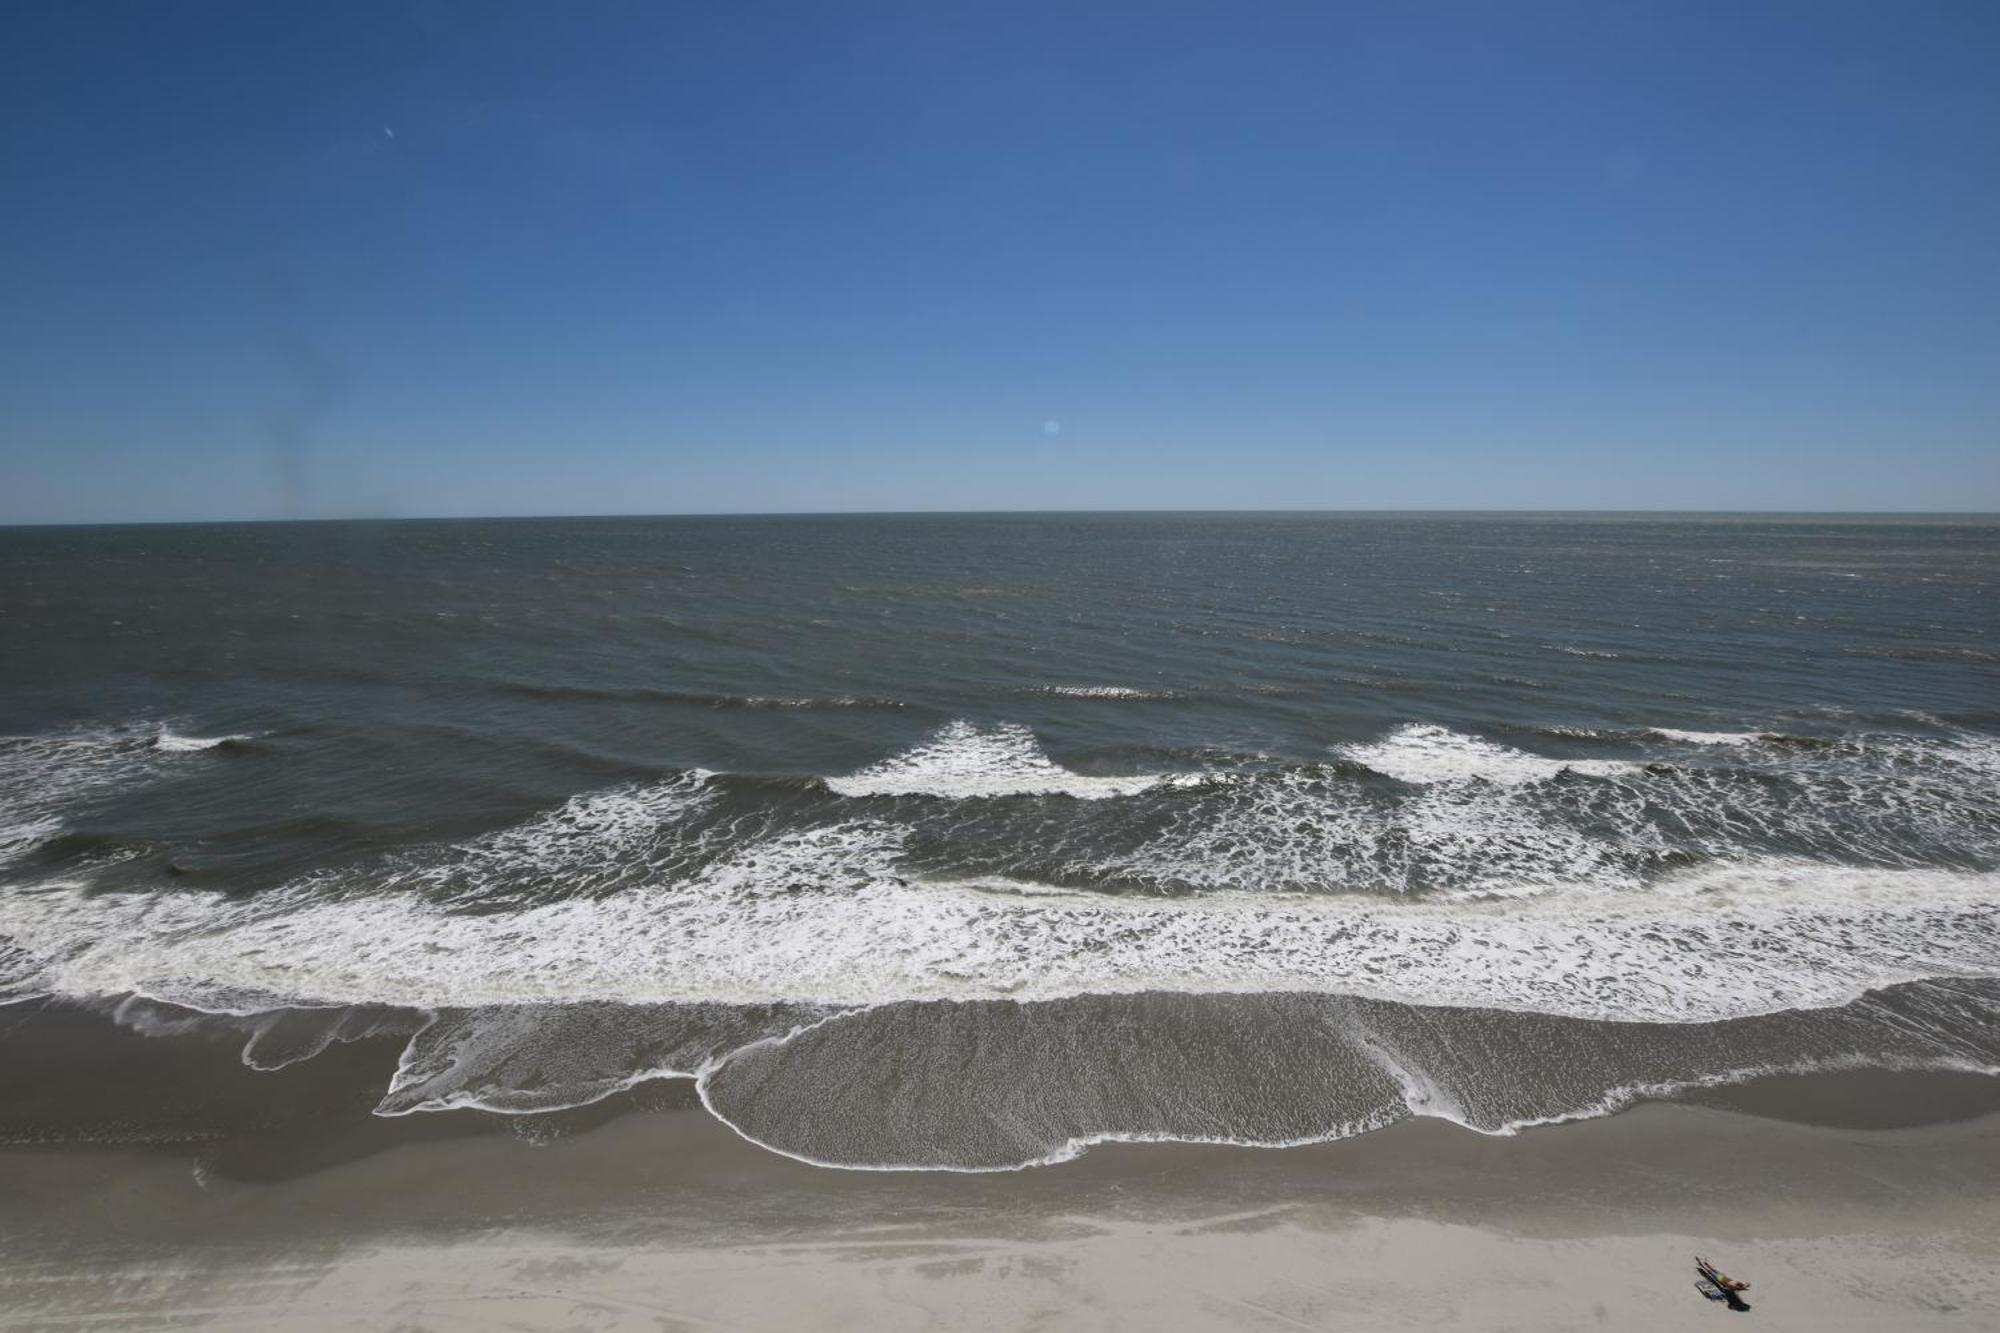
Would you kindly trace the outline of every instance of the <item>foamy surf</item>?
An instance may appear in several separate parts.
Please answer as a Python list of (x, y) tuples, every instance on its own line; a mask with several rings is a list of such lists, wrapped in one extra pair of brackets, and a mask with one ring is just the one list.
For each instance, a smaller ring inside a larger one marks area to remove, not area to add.
[(1413, 785), (1481, 781), (1501, 785), (1518, 785), (1546, 781), (1566, 771), (1593, 776), (1611, 776), (1631, 771), (1638, 766), (1625, 761), (1560, 759), (1541, 756), (1432, 724), (1414, 723), (1402, 726), (1376, 742), (1339, 747), (1344, 756), (1380, 774)]
[(1081, 775), (1055, 764), (1044, 752), (1031, 730), (1018, 724), (1004, 723), (983, 729), (963, 720), (950, 723), (922, 744), (846, 776), (826, 778), (826, 787), (843, 796), (919, 796), (953, 800), (1016, 796), (1059, 795), (1090, 800), (1132, 795), (1165, 781), (1165, 775)]
[(182, 735), (163, 729), (153, 739), (153, 747), (162, 752), (179, 754), (200, 752), (219, 748), (227, 745), (244, 743), (253, 740), (253, 736), (246, 734), (235, 734), (210, 737), (203, 737)]
[(1768, 739), (1765, 732), (1727, 732), (1692, 730), (1662, 727), (1650, 727), (1649, 732), (1653, 735), (1672, 741), (1701, 746), (1736, 746), (1752, 744)]
[[(17, 886), (0, 901), (8, 992), (90, 998), (136, 992), (205, 1009), (362, 1004), (436, 1008), (579, 1002), (852, 1005), (1164, 991), (1203, 993), (1298, 991), (1660, 1023), (1840, 1004), (1872, 987), (1928, 977), (1988, 975), (1997, 962), (1995, 871), (1909, 864), (1925, 844), (1991, 856), (1979, 736), (1863, 736), (1809, 750), (1771, 749), (1758, 769), (1622, 765), (1584, 783), (1547, 782), (1571, 765), (1432, 726), (1409, 726), (1357, 751), (1398, 775), (1407, 790), (1372, 790), (1335, 766), (1186, 776), (1085, 777), (1055, 765), (1024, 728), (955, 724), (892, 760), (812, 788), (718, 779), (700, 770), (577, 796), (550, 811), (471, 840), (318, 872), (247, 899), (179, 890), (106, 891), (92, 880)], [(1132, 808), (1086, 801), (1021, 810), (950, 801), (893, 808), (897, 818), (854, 818), (845, 802), (887, 795), (1126, 795)], [(79, 754), (86, 775), (108, 754), (143, 764), (152, 747), (125, 739), (22, 750)], [(1861, 861), (1854, 865), (1777, 852), (1788, 839)], [(0, 845), (16, 854), (52, 833), (47, 819)], [(60, 766), (42, 788), (67, 791), (77, 778)]]
[(0, 902), (0, 934), (15, 950), (6, 989), (84, 999), (134, 993), (210, 1011), (367, 1004), (427, 1009), (572, 1002), (869, 1005), (919, 1000), (1054, 999), (1090, 994), (1304, 992), (1625, 1021), (1694, 1022), (1846, 1003), (1871, 988), (1923, 978), (2000, 976), (2000, 874), (1872, 870), (1775, 863), (1709, 868), (1664, 880), (1644, 895), (1583, 888), (1515, 900), (1440, 903), (1223, 894), (1168, 900), (1107, 897), (1043, 886), (1036, 895), (983, 893), (976, 884), (911, 882), (900, 871), (898, 830), (853, 825), (766, 839), (740, 849), (678, 883), (473, 915), (405, 896), (269, 893), (247, 903), (202, 893), (93, 894), (77, 885), (18, 891)]

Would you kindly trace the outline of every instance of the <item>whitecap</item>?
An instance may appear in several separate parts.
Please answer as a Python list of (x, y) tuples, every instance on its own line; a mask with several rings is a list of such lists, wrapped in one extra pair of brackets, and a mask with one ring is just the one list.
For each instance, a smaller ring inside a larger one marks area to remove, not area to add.
[(952, 722), (914, 748), (848, 775), (825, 779), (828, 789), (842, 796), (920, 796), (961, 799), (1033, 795), (1064, 795), (1082, 799), (1101, 799), (1135, 794), (1159, 784), (1166, 775), (1080, 775), (1049, 760), (1031, 730), (1016, 723), (1003, 723), (984, 730), (963, 720)]
[(1414, 723), (1401, 726), (1376, 742), (1338, 747), (1340, 754), (1380, 774), (1413, 785), (1483, 781), (1499, 785), (1520, 785), (1548, 780), (1566, 771), (1596, 776), (1609, 776), (1633, 771), (1640, 766), (1626, 761), (1562, 759), (1541, 756), (1432, 724)]
[(164, 729), (154, 737), (153, 746), (158, 750), (169, 753), (190, 753), (214, 749), (233, 742), (245, 742), (255, 738), (247, 734), (235, 734), (212, 737), (183, 736)]
[(1726, 732), (1691, 730), (1656, 726), (1647, 728), (1651, 734), (1668, 740), (1697, 745), (1712, 746), (1731, 746), (1752, 744), (1765, 739), (1766, 733), (1753, 731), (1749, 732)]

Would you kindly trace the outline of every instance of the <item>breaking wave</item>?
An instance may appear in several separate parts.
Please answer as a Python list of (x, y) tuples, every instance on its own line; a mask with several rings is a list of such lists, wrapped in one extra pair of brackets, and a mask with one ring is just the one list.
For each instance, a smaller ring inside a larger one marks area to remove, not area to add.
[(1566, 771), (1603, 776), (1629, 771), (1636, 765), (1620, 761), (1555, 759), (1533, 754), (1432, 724), (1409, 724), (1372, 743), (1346, 746), (1342, 752), (1350, 759), (1382, 775), (1413, 785), (1479, 780), (1501, 785), (1516, 785), (1544, 781)]
[(169, 753), (191, 753), (215, 749), (226, 746), (246, 744), (255, 738), (244, 734), (212, 737), (200, 737), (179, 735), (169, 730), (163, 729), (154, 737), (153, 744), (156, 749)]
[(1652, 727), (1651, 733), (1665, 739), (1697, 745), (1725, 746), (1751, 744), (1771, 738), (1766, 733), (1756, 732), (1721, 732), (1690, 730), (1661, 727)]
[(1089, 800), (1130, 795), (1170, 780), (1166, 775), (1082, 775), (1055, 764), (1042, 750), (1032, 731), (1022, 725), (1005, 723), (984, 729), (966, 721), (954, 721), (914, 748), (846, 776), (826, 779), (827, 788), (842, 796), (928, 796), (951, 800), (1029, 795), (1062, 795)]

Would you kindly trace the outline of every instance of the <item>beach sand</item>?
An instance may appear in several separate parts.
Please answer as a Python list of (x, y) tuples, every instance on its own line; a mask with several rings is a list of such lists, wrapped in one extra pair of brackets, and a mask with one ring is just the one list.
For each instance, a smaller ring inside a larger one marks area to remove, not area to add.
[[(1687, 1329), (1710, 1326), (1855, 1331), (2000, 1328), (2000, 1080), (1975, 1076), (1859, 1073), (1773, 1079), (1703, 1095), (1704, 1103), (1649, 1103), (1609, 1118), (1487, 1138), (1438, 1120), (1415, 1120), (1355, 1140), (1280, 1151), (1179, 1144), (1107, 1144), (1063, 1165), (991, 1175), (840, 1172), (799, 1164), (751, 1145), (694, 1106), (686, 1082), (662, 1082), (567, 1116), (513, 1119), (464, 1112), (242, 1130), (225, 1143), (0, 1148), (0, 1326), (13, 1329), (1055, 1330)], [(1754, 1282), (1748, 1316), (1702, 1300), (1692, 1284), (1695, 1252)]]

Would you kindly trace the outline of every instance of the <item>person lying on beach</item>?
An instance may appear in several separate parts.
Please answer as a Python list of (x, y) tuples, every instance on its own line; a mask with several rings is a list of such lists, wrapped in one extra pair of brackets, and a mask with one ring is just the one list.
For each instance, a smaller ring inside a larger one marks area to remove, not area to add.
[(1707, 1299), (1725, 1301), (1730, 1310), (1739, 1312), (1748, 1311), (1751, 1307), (1741, 1299), (1739, 1293), (1749, 1288), (1750, 1282), (1729, 1278), (1703, 1257), (1696, 1256), (1696, 1266), (1702, 1280), (1697, 1283), (1697, 1287)]

